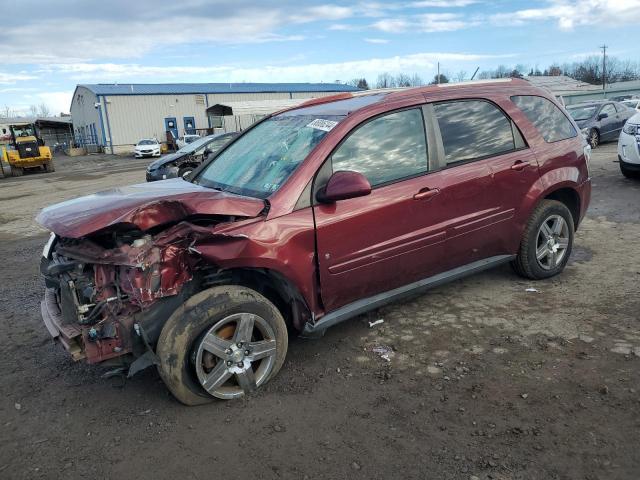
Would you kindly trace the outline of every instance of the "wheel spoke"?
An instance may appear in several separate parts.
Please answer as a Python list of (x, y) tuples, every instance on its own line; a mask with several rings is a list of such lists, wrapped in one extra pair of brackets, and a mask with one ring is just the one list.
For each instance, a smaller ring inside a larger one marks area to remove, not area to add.
[(551, 250), (550, 253), (550, 259), (549, 266), (552, 268), (556, 266), (558, 262), (558, 253)]
[(211, 353), (217, 357), (223, 359), (227, 358), (227, 351), (233, 343), (227, 340), (218, 337), (215, 333), (211, 332), (207, 334), (202, 343), (203, 349)]
[(548, 256), (550, 252), (546, 244), (546, 243), (542, 245), (544, 246), (539, 247), (536, 251), (536, 256), (539, 261), (542, 261), (544, 258)]
[(546, 238), (550, 238), (553, 234), (553, 231), (549, 226), (546, 220), (543, 224), (542, 223), (541, 229)]
[(220, 361), (207, 375), (203, 382), (202, 380), (202, 385), (208, 392), (212, 393), (223, 384), (230, 378), (232, 374), (228, 370), (224, 361)]
[(566, 238), (563, 238), (561, 237), (557, 239), (558, 248), (560, 249), (564, 249), (568, 248), (569, 242), (570, 241)]
[(256, 389), (256, 385), (255, 376), (252, 368), (250, 366), (242, 372), (236, 374), (236, 379), (240, 387), (241, 387), (245, 394), (248, 394), (252, 392)]
[(553, 223), (552, 230), (554, 234), (559, 235), (561, 234), (564, 224), (564, 222), (561, 217), (556, 217), (558, 218), (555, 218)]
[(251, 339), (254, 327), (254, 315), (250, 314), (242, 314), (240, 321), (238, 323), (234, 337), (234, 342), (242, 342), (247, 343), (251, 341)]
[(250, 343), (248, 348), (251, 352), (248, 358), (252, 361), (254, 361), (268, 357), (274, 355), (276, 352), (276, 340), (264, 340), (262, 341), (254, 342)]

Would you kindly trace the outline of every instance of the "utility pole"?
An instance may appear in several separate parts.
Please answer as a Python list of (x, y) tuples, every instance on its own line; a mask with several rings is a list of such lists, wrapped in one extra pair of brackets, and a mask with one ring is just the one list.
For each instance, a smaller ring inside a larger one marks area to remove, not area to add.
[(603, 92), (605, 91), (606, 79), (606, 51), (607, 47), (608, 46), (604, 45), (600, 47), (602, 49), (603, 53), (603, 62), (602, 66), (603, 70), (602, 78), (603, 84)]
[(439, 86), (440, 82), (440, 65), (438, 61), (437, 63), (437, 83)]

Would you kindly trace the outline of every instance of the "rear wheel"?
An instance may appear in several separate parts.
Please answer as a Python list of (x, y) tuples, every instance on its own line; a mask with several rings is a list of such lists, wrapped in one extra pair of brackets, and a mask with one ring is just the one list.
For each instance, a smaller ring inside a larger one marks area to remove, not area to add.
[(522, 276), (532, 279), (542, 279), (556, 275), (564, 269), (571, 253), (574, 235), (574, 227), (573, 218), (570, 211), (563, 203), (553, 200), (543, 200), (536, 208), (527, 222), (517, 257), (512, 264), (516, 272)]
[(587, 140), (590, 146), (594, 149), (599, 145), (600, 141), (600, 136), (598, 130), (594, 128), (592, 128), (589, 132)]
[(275, 306), (260, 294), (248, 288), (237, 286), (221, 286), (209, 289), (193, 296), (173, 314), (164, 326), (157, 344), (157, 354), (160, 360), (159, 371), (163, 380), (173, 395), (181, 402), (187, 405), (197, 405), (210, 402), (215, 399), (233, 399), (241, 397), (259, 388), (275, 376), (282, 366), (287, 352), (288, 338), (285, 321)]

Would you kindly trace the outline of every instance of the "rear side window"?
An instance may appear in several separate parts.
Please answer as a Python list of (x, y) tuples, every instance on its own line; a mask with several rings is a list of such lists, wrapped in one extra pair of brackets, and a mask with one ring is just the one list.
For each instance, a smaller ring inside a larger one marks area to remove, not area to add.
[(525, 115), (529, 121), (533, 124), (540, 133), (546, 142), (550, 143), (570, 138), (577, 136), (577, 132), (571, 123), (560, 109), (554, 104), (546, 98), (535, 96), (512, 96), (511, 100)]
[(434, 108), (441, 134), (445, 153), (445, 160), (447, 165), (496, 155), (512, 151), (516, 148), (513, 133), (511, 120), (497, 107), (489, 102), (481, 100), (462, 100), (458, 101), (446, 102), (434, 104)]
[(369, 181), (372, 186), (388, 183), (401, 179), (425, 173), (428, 169), (427, 147), (423, 117), (420, 109), (412, 109), (393, 113), (379, 117), (356, 129), (338, 148), (332, 156), (332, 165), (333, 171), (346, 170), (356, 171), (363, 174)]

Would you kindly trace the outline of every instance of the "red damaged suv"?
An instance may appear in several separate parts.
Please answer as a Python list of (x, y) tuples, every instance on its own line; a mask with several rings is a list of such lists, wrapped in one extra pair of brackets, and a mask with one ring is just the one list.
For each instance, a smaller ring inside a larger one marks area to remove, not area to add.
[(168, 388), (179, 401), (189, 405), (239, 397), (265, 384), (283, 366), (290, 332), (316, 336), (334, 324), (444, 282), (509, 262), (520, 275), (537, 280), (561, 273), (570, 255), (575, 231), (587, 209), (591, 189), (587, 162), (590, 152), (574, 122), (552, 96), (522, 80), (498, 80), (390, 91), (369, 91), (312, 100), (300, 106), (267, 117), (240, 135), (194, 172), (187, 181), (181, 178), (114, 189), (47, 207), (36, 220), (53, 233), (43, 252), (42, 271), (47, 287), (41, 310), (47, 329), (76, 359), (128, 369), (129, 375), (155, 364)]

